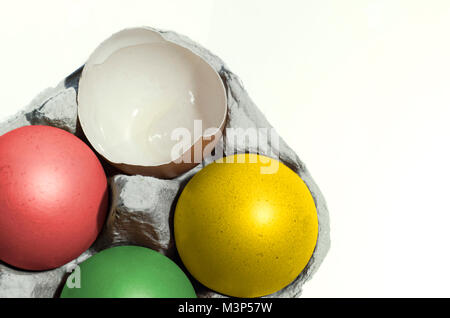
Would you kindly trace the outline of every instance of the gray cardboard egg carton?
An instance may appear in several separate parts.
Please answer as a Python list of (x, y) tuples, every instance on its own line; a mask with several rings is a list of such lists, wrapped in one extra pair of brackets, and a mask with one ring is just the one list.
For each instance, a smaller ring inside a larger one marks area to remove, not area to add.
[[(149, 177), (123, 175), (102, 160), (108, 177), (111, 192), (109, 216), (102, 232), (92, 247), (75, 260), (57, 269), (41, 272), (21, 271), (0, 262), (0, 297), (57, 297), (67, 277), (76, 265), (103, 249), (114, 246), (131, 244), (149, 247), (167, 255), (182, 267), (189, 276), (176, 252), (171, 224), (177, 199), (185, 185), (194, 174), (217, 158), (210, 156), (195, 168), (172, 180), (165, 180)], [(325, 199), (303, 163), (289, 146), (280, 138), (276, 144), (273, 138), (257, 138), (257, 140), (246, 140), (242, 138), (232, 138), (226, 134), (215, 150), (217, 156), (246, 152), (255, 152), (279, 159), (302, 178), (312, 193), (317, 209), (319, 224), (318, 242), (312, 257), (303, 272), (289, 285), (280, 291), (265, 297), (300, 297), (304, 283), (310, 279), (322, 263), (330, 247), (330, 231), (329, 216)], [(40, 94), (22, 111), (0, 124), (0, 135), (19, 127), (30, 125), (48, 125), (61, 128), (74, 134), (87, 142), (77, 120), (77, 103), (76, 99), (78, 83), (82, 68), (80, 68), (54, 88), (48, 88)], [(239, 78), (228, 69), (221, 59), (188, 38), (175, 32), (156, 30), (166, 39), (186, 47), (206, 60), (220, 75), (226, 87), (228, 102), (228, 119), (226, 128), (273, 128), (247, 94)], [(201, 285), (192, 279), (195, 288), (199, 297), (225, 297)]]

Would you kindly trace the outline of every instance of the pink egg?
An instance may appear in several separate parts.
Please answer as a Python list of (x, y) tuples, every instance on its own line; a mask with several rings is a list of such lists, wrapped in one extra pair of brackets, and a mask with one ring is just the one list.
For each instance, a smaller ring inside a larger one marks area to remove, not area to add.
[(16, 267), (29, 270), (44, 270), (59, 267), (78, 257), (94, 242), (102, 227), (106, 216), (108, 203), (108, 192), (106, 176), (101, 164), (92, 150), (78, 138), (62, 129), (46, 126), (25, 126), (0, 136), (0, 260)]

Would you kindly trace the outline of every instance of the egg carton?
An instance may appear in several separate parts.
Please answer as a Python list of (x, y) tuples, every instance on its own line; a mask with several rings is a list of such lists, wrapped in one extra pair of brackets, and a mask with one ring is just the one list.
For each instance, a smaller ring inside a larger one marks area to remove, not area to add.
[[(240, 153), (257, 153), (278, 159), (289, 167), (303, 179), (313, 196), (318, 216), (319, 227), (317, 244), (310, 260), (299, 276), (290, 284), (281, 290), (265, 297), (293, 298), (300, 297), (304, 283), (310, 279), (322, 263), (330, 248), (330, 232), (329, 215), (325, 199), (304, 164), (290, 147), (275, 133), (273, 128), (248, 95), (238, 77), (228, 69), (222, 60), (184, 35), (169, 31), (150, 28), (167, 40), (187, 48), (204, 59), (217, 71), (225, 85), (228, 103), (228, 116), (224, 136), (216, 146), (214, 155), (207, 157), (198, 166), (176, 178), (168, 180), (136, 175), (130, 176), (122, 174), (104, 160), (100, 158), (108, 178), (110, 193), (110, 209), (104, 228), (95, 243), (77, 259), (59, 268), (41, 272), (24, 271), (0, 262), (0, 297), (41, 298), (58, 297), (67, 277), (76, 265), (102, 250), (113, 246), (124, 245), (137, 245), (151, 248), (171, 258), (189, 275), (176, 251), (172, 224), (177, 198), (191, 177), (213, 161), (219, 153), (224, 156)], [(63, 129), (77, 136), (89, 144), (81, 129), (77, 115), (77, 92), (82, 66), (55, 87), (46, 89), (21, 111), (0, 124), (0, 135), (17, 128), (28, 125), (48, 125)], [(272, 132), (270, 138), (259, 138), (252, 140), (241, 138), (230, 140), (226, 133), (227, 128), (254, 129)], [(212, 298), (227, 297), (210, 290), (190, 277), (199, 298)]]

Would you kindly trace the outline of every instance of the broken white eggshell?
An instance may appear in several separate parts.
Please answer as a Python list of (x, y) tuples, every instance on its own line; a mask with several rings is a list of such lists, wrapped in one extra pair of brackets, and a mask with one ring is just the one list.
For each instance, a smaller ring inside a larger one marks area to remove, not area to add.
[(133, 28), (118, 32), (102, 43), (89, 58), (83, 69), (79, 83), (78, 94), (78, 116), (83, 131), (90, 143), (100, 155), (124, 172), (164, 178), (173, 178), (191, 169), (201, 162), (204, 154), (208, 155), (219, 140), (226, 122), (227, 102), (225, 87), (219, 75), (205, 60), (185, 47), (166, 40), (158, 32), (145, 28)]

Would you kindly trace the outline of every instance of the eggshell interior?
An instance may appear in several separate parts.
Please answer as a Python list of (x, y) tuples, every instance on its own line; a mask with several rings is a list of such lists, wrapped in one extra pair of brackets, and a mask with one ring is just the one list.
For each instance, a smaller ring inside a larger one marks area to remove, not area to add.
[[(108, 160), (113, 163), (141, 166), (154, 166), (166, 164), (176, 160), (172, 150), (179, 141), (171, 134), (178, 128), (189, 130), (192, 145), (201, 138), (212, 136), (224, 125), (227, 110), (225, 88), (217, 72), (203, 59), (188, 49), (163, 39), (160, 34), (146, 28), (136, 28), (122, 31), (114, 35), (99, 46), (90, 57), (84, 67), (79, 84), (78, 99), (79, 120), (86, 137), (95, 149)], [(200, 136), (194, 132), (194, 120), (202, 120), (202, 131)], [(209, 134), (204, 131), (209, 128), (216, 128), (208, 130)]]

